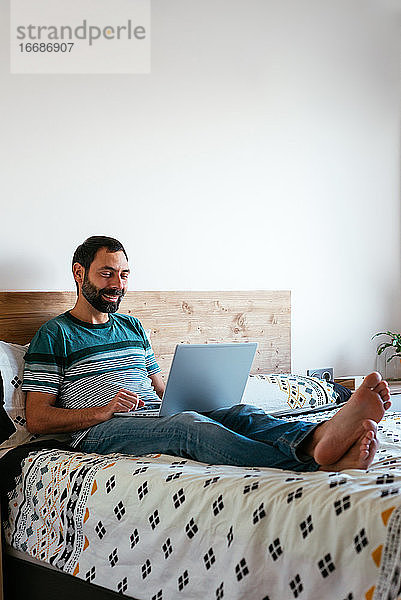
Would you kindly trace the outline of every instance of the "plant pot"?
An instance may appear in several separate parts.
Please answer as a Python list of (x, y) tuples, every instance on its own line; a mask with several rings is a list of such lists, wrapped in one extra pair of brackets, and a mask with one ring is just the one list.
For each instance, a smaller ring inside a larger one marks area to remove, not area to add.
[(376, 369), (382, 376), (382, 377), (388, 381), (401, 380), (401, 359), (398, 357), (393, 358), (389, 363), (388, 359), (395, 354), (394, 349), (392, 348), (387, 348), (382, 354), (376, 356)]

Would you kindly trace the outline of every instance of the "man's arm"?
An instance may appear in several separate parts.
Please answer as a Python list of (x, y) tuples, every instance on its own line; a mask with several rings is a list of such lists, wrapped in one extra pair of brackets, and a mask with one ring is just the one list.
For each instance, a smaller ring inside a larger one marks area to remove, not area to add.
[(152, 382), (152, 384), (156, 392), (160, 399), (162, 399), (164, 391), (165, 391), (165, 384), (160, 373), (158, 373), (149, 376)]
[(32, 433), (44, 434), (55, 433), (64, 433), (76, 431), (87, 428), (108, 420), (112, 417), (114, 412), (125, 412), (143, 406), (144, 402), (138, 398), (138, 395), (128, 390), (121, 389), (116, 395), (107, 405), (103, 406), (78, 409), (69, 409), (61, 408), (54, 406), (58, 395), (39, 392), (27, 392), (26, 405), (26, 417), (28, 430)]

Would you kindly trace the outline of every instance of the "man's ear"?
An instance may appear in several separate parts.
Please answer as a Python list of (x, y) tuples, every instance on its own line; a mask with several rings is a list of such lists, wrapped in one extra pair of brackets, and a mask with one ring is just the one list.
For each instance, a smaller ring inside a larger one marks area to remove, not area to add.
[(74, 263), (72, 268), (74, 279), (78, 285), (79, 284), (82, 288), (82, 286), (84, 280), (85, 270), (83, 266), (79, 263), (78, 262)]

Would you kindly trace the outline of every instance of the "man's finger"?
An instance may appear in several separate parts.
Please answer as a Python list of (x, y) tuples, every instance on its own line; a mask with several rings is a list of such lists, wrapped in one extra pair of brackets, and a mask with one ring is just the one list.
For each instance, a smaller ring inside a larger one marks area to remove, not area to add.
[(137, 394), (133, 392), (128, 392), (120, 390), (116, 396), (116, 398), (121, 398), (128, 399), (132, 401), (134, 401), (138, 399), (138, 394)]
[(118, 395), (123, 394), (121, 395), (133, 396), (137, 396), (137, 393), (134, 392), (130, 390), (122, 389), (116, 394)]
[(115, 406), (121, 406), (126, 408), (130, 410), (131, 409), (136, 405), (136, 403), (131, 401), (132, 400), (127, 400), (119, 398), (118, 398), (115, 403)]

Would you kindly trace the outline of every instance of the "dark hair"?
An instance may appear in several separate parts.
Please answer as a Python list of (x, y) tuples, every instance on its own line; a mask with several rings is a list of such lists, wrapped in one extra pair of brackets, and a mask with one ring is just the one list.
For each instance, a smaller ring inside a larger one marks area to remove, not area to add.
[[(88, 238), (75, 250), (72, 261), (72, 266), (76, 263), (78, 263), (88, 270), (94, 259), (97, 252), (100, 248), (105, 248), (110, 252), (114, 252), (123, 251), (127, 260), (128, 260), (127, 254), (122, 244), (117, 239), (105, 236), (92, 236)], [(78, 291), (78, 284), (77, 289)]]

